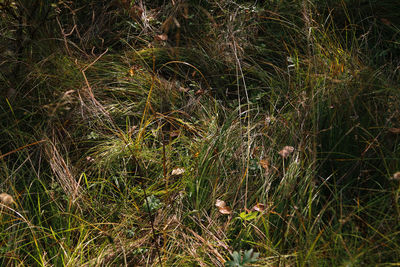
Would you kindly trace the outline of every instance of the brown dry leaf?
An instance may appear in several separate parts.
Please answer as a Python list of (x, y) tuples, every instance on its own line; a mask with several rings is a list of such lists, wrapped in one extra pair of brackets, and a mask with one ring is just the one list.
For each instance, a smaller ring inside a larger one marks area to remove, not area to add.
[(283, 157), (283, 158), (287, 158), (294, 150), (294, 147), (290, 146), (285, 146), (282, 150), (277, 153)]
[(291, 154), (294, 150), (294, 147), (290, 146), (285, 146), (284, 149), (285, 150), (289, 151)]
[(231, 214), (232, 212), (231, 208), (227, 206), (223, 207), (218, 209), (221, 214)]
[(185, 171), (185, 169), (183, 168), (176, 168), (172, 170), (171, 175), (174, 176), (178, 176), (182, 175)]
[(217, 198), (215, 205), (217, 208), (221, 208), (226, 207), (226, 202), (222, 200), (218, 199)]
[(168, 35), (166, 34), (158, 34), (160, 35), (156, 35), (155, 38), (156, 40), (160, 41), (164, 41), (168, 40)]
[(261, 212), (265, 211), (267, 207), (266, 205), (261, 203), (257, 203), (252, 209), (252, 211), (256, 211)]
[(269, 162), (267, 158), (263, 158), (265, 159), (260, 160), (260, 162), (259, 162), (262, 168), (263, 167), (266, 171), (267, 173), (269, 170)]
[(10, 195), (6, 193), (1, 193), (0, 196), (0, 200), (3, 204), (8, 206), (14, 203), (15, 203), (13, 197)]
[(225, 201), (218, 199), (217, 198), (215, 205), (218, 209), (221, 214), (231, 214), (232, 212), (231, 208), (228, 206), (227, 206)]
[(388, 131), (395, 134), (400, 134), (400, 128), (389, 128)]

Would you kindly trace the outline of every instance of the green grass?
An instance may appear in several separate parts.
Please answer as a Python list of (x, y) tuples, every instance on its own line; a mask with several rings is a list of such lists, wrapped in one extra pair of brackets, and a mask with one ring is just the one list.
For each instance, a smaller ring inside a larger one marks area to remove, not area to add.
[[(0, 59), (0, 83), (4, 90), (0, 97), (0, 192), (11, 194), (15, 204), (0, 203), (0, 266), (220, 266), (252, 249), (260, 256), (251, 266), (394, 266), (400, 264), (399, 183), (392, 175), (400, 170), (400, 145), (398, 131), (400, 127), (400, 94), (398, 88), (398, 8), (395, 3), (374, 1), (270, 1), (264, 4), (245, 1), (178, 1), (174, 4), (145, 0), (146, 20), (137, 16), (138, 9), (122, 1), (108, 4), (92, 1), (52, 5), (42, 0), (34, 16), (27, 11), (36, 7), (28, 1), (16, 1), (16, 7), (4, 6), (1, 10)], [(231, 211), (224, 215), (215, 204), (222, 199)], [(280, 152), (286, 145), (294, 148), (286, 157)], [(169, 35), (166, 42), (153, 37), (163, 33)], [(18, 18), (26, 22), (21, 27)]]

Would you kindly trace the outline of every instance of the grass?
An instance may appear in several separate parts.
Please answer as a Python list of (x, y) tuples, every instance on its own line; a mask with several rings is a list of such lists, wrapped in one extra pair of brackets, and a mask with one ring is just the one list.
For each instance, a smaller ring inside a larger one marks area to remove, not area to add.
[[(0, 45), (0, 83), (5, 89), (0, 100), (0, 191), (12, 195), (15, 203), (0, 203), (0, 265), (9, 266), (223, 266), (238, 257), (256, 252), (259, 256), (250, 266), (392, 266), (399, 264), (399, 183), (393, 176), (399, 169), (399, 136), (398, 43), (397, 5), (372, 1), (348, 1), (320, 3), (316, 1), (272, 1), (266, 4), (243, 1), (175, 1), (176, 4), (146, 1), (129, 6), (126, 1), (105, 4), (98, 2), (52, 4), (43, 0), (34, 17), (27, 12), (36, 6), (28, 1), (17, 1), (16, 6), (2, 6)], [(227, 205), (225, 214), (215, 203), (222, 201)], [(168, 40), (162, 40), (160, 34), (167, 34)]]

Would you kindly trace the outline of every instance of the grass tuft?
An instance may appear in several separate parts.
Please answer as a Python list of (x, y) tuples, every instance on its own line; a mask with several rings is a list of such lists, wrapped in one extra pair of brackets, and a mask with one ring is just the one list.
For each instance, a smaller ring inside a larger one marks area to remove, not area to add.
[(250, 1), (115, 1), (108, 3), (88, 0), (73, 2), (35, 1), (0, 2), (0, 84), (4, 89), (0, 96), (0, 266), (271, 266), (355, 266), (396, 265), (400, 260), (399, 233), (400, 203), (399, 170), (400, 94), (398, 88), (399, 43), (395, 40), (399, 33), (398, 6), (394, 1), (270, 1), (266, 3)]

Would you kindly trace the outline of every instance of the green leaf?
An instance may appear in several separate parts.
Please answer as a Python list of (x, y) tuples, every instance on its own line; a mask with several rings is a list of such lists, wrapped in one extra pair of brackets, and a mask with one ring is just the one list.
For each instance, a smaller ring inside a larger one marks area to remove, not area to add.
[(245, 251), (243, 259), (243, 263), (252, 263), (257, 261), (258, 259), (259, 253), (255, 253), (254, 254), (253, 249), (249, 249), (251, 250)]
[(249, 250), (244, 252), (243, 259), (240, 252), (234, 251), (231, 255), (232, 260), (225, 262), (225, 266), (230, 267), (242, 267), (249, 266), (246, 264), (251, 263), (253, 263), (257, 261), (259, 256), (259, 253), (254, 253), (252, 248)]
[[(144, 201), (143, 205), (144, 209), (148, 212), (153, 212), (161, 208), (163, 205), (159, 199), (153, 195), (149, 195), (145, 201)], [(148, 204), (148, 208), (147, 206)]]
[(251, 212), (249, 213), (243, 212), (242, 211), (239, 215), (241, 219), (246, 221), (255, 219), (257, 217), (258, 213), (256, 212)]

